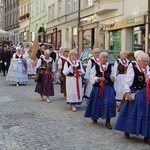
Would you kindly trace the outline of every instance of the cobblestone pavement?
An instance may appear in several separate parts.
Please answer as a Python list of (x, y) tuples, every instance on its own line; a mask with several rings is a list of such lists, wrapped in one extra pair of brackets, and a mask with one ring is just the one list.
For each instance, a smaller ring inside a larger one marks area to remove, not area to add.
[[(105, 125), (105, 120), (98, 119), (98, 125), (92, 124), (91, 119), (84, 118), (84, 113), (86, 106), (86, 102), (84, 99), (82, 106), (79, 106), (77, 112), (71, 112), (69, 107), (66, 103), (65, 98), (59, 92), (59, 85), (55, 84), (55, 96), (51, 98), (52, 102), (48, 103), (44, 101), (39, 101), (39, 95), (34, 92), (35, 84), (34, 79), (29, 79), (29, 83), (26, 85), (22, 85), (18, 87), (6, 81), (4, 77), (0, 73), (0, 150), (150, 150), (150, 145), (143, 143), (143, 137), (139, 136), (138, 137), (134, 136), (130, 139), (125, 139), (122, 133), (114, 130), (110, 130), (106, 129)], [(115, 124), (116, 118), (111, 121), (112, 126), (116, 125)]]

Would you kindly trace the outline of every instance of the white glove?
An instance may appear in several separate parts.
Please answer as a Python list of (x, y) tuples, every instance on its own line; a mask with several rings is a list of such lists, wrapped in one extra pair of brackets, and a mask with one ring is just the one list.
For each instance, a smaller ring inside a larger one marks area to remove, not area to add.
[(7, 64), (7, 62), (4, 62), (5, 67)]

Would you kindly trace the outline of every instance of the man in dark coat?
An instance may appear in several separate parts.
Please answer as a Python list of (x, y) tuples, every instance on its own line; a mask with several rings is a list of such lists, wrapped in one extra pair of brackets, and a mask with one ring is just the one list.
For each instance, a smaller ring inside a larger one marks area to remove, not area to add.
[(3, 72), (3, 76), (5, 76), (5, 71), (8, 72), (8, 70), (10, 63), (11, 59), (11, 55), (10, 50), (9, 52), (7, 47), (9, 46), (5, 45), (4, 44), (3, 50), (0, 55), (1, 68)]
[(15, 50), (12, 44), (9, 45), (9, 50), (11, 54), (11, 58), (15, 52)]
[(51, 51), (50, 56), (54, 61), (55, 63), (56, 59), (56, 54), (53, 50), (55, 49), (51, 48), (50, 49), (50, 53)]
[(44, 56), (45, 47), (46, 46), (42, 43), (41, 45), (40, 43), (40, 47), (37, 52), (36, 57), (39, 59), (43, 54)]
[[(2, 47), (2, 43), (0, 43), (0, 56), (2, 51), (3, 51)], [(1, 61), (0, 63), (0, 73), (1, 71)]]

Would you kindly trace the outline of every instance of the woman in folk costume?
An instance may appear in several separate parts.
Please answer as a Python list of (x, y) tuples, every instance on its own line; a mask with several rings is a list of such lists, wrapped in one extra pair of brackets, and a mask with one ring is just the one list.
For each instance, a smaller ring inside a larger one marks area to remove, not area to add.
[(71, 107), (71, 110), (74, 112), (78, 111), (77, 110), (75, 105), (80, 105), (82, 102), (82, 94), (83, 96), (82, 89), (82, 80), (81, 75), (84, 74), (84, 71), (80, 61), (78, 60), (77, 59), (77, 51), (75, 50), (70, 50), (69, 53), (69, 57), (68, 61), (66, 61), (64, 65), (63, 74), (66, 75), (66, 87), (67, 105), (68, 103)]
[(34, 60), (30, 58), (32, 57), (30, 57), (31, 55), (32, 46), (30, 45), (29, 44), (26, 55), (27, 67), (28, 74), (28, 78), (32, 78), (32, 76), (35, 76), (36, 72), (36, 68), (37, 67), (33, 66), (37, 64), (34, 64)]
[(100, 54), (100, 49), (99, 48), (95, 48), (93, 51), (93, 57), (89, 60), (86, 68), (86, 72), (84, 76), (85, 80), (86, 79), (85, 83), (86, 82), (84, 97), (88, 99), (90, 95), (92, 89), (92, 85), (90, 81), (89, 82), (90, 77), (90, 73), (91, 69), (96, 63), (99, 64), (100, 62), (99, 56)]
[(54, 96), (54, 87), (53, 83), (55, 68), (55, 64), (53, 60), (50, 56), (50, 52), (49, 50), (45, 50), (44, 53), (44, 57), (43, 57), (38, 60), (36, 68), (37, 68), (37, 72), (40, 77), (40, 80), (38, 80), (35, 88), (35, 92), (39, 93), (40, 95), (40, 99), (43, 100), (43, 96), (46, 96), (46, 100), (49, 104), (51, 102), (49, 98), (49, 96)]
[[(148, 64), (149, 60), (149, 56), (145, 53), (143, 52), (138, 55), (136, 59), (137, 59), (136, 63), (132, 63), (132, 67), (128, 68), (127, 73), (125, 80), (124, 87), (124, 93), (126, 93), (126, 97), (119, 114), (115, 127), (116, 130), (123, 131), (126, 138), (129, 138), (130, 134), (140, 135), (144, 136), (144, 142), (150, 144), (150, 74)], [(136, 93), (134, 98), (131, 94), (131, 93)]]
[(120, 59), (117, 59), (117, 60), (114, 65), (114, 70), (116, 74), (116, 79), (114, 83), (114, 87), (116, 92), (116, 100), (119, 101), (122, 99), (123, 93), (123, 89), (124, 81), (128, 65), (129, 65), (129, 60), (127, 59), (128, 53), (128, 51), (121, 51), (120, 54)]
[(28, 82), (27, 69), (26, 61), (25, 61), (21, 52), (22, 51), (20, 46), (18, 46), (17, 48), (16, 46), (16, 51), (13, 55), (13, 56), (8, 72), (6, 79), (7, 80), (12, 82), (16, 82), (16, 86), (19, 86), (20, 83), (26, 83)]
[(91, 118), (93, 121), (93, 123), (97, 123), (97, 120), (101, 117), (102, 119), (106, 119), (106, 124), (105, 124), (108, 129), (112, 129), (112, 127), (110, 124), (110, 120), (111, 118), (116, 116), (116, 108), (115, 93), (113, 85), (114, 83), (115, 78), (115, 74), (113, 71), (113, 67), (107, 62), (108, 58), (108, 53), (106, 52), (101, 52), (100, 55), (100, 62), (98, 65), (96, 62), (95, 66), (91, 69), (90, 80), (93, 85), (93, 86), (88, 103), (85, 113), (85, 117), (91, 117)]
[(60, 83), (60, 92), (65, 94), (63, 95), (66, 96), (66, 77), (63, 73), (62, 70), (63, 72), (64, 65), (67, 60), (68, 60), (68, 56), (69, 50), (68, 48), (64, 48), (62, 52), (62, 55), (58, 56), (60, 57), (58, 60), (58, 68)]

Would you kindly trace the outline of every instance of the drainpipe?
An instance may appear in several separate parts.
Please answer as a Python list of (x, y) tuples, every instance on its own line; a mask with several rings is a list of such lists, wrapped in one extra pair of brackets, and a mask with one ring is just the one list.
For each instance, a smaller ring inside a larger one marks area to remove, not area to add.
[(79, 54), (79, 38), (80, 40), (79, 35), (80, 31), (79, 33), (80, 21), (80, 12), (81, 2), (82, 1), (78, 0), (78, 28), (77, 32), (78, 30), (77, 37), (77, 42), (78, 50), (77, 48)]

